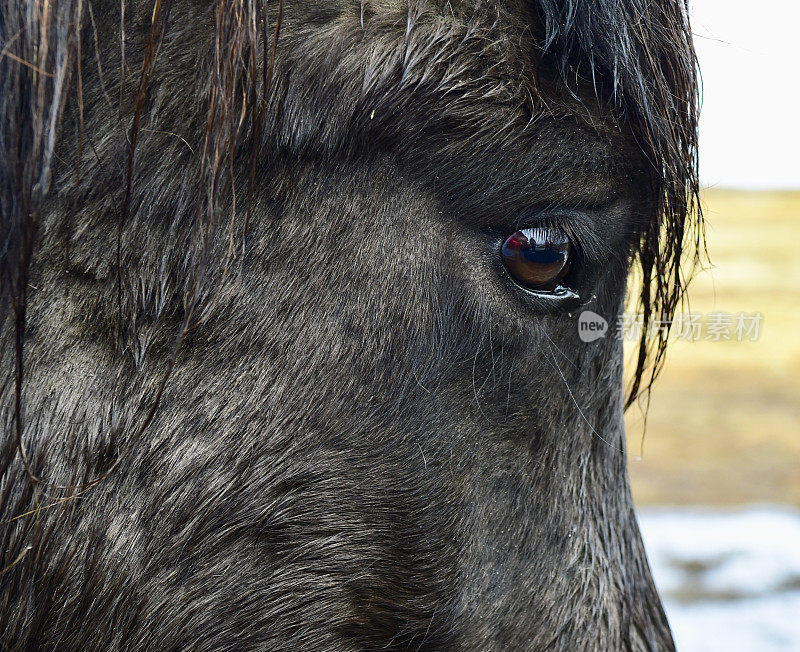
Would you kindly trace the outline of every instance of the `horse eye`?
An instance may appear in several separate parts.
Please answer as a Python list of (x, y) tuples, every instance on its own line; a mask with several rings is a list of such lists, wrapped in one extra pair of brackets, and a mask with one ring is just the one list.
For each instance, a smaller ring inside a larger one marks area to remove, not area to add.
[(516, 231), (502, 243), (501, 254), (505, 268), (511, 277), (523, 288), (535, 291), (554, 291), (568, 273), (572, 262), (573, 248), (566, 234), (560, 230), (545, 228), (529, 228)]

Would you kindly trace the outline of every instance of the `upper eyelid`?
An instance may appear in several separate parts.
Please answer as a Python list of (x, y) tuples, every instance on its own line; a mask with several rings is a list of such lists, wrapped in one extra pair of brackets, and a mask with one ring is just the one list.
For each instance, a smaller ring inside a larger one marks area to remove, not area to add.
[(517, 216), (514, 221), (515, 225), (526, 228), (530, 226), (555, 227), (561, 226), (565, 221), (569, 223), (577, 215), (601, 215), (609, 211), (619, 201), (615, 198), (601, 203), (585, 204), (567, 204), (532, 207)]
[(529, 212), (516, 218), (511, 226), (512, 231), (528, 228), (548, 228), (561, 230), (566, 233), (579, 255), (586, 257), (595, 262), (601, 262), (604, 258), (616, 255), (613, 243), (607, 241), (593, 224), (595, 220), (608, 219), (607, 214), (615, 202), (611, 202), (602, 208), (588, 207), (561, 206), (540, 212)]
[(592, 211), (575, 208), (560, 207), (556, 209), (551, 209), (544, 211), (532, 211), (518, 216), (511, 222), (510, 227), (514, 230), (533, 228), (556, 229), (564, 231), (569, 235), (577, 237), (578, 233), (572, 231), (581, 230), (580, 225), (585, 221), (582, 217)]

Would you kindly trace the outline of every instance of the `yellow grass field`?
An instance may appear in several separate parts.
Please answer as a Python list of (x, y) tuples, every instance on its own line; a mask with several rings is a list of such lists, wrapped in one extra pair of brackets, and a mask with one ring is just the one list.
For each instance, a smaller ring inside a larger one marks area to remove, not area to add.
[(800, 255), (800, 192), (746, 192), (708, 189), (703, 196), (711, 270), (699, 271), (689, 291), (691, 313), (727, 312), (733, 314), (762, 312), (758, 341), (739, 341), (731, 329), (731, 341), (673, 341), (666, 366), (655, 386), (643, 443), (641, 411), (633, 405), (627, 416), (629, 464), (636, 504), (685, 504), (726, 505), (764, 501), (800, 504)]

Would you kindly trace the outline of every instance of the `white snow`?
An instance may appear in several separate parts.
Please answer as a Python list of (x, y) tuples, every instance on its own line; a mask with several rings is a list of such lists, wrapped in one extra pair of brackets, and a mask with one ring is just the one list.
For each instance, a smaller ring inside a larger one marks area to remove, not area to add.
[(800, 651), (800, 511), (780, 506), (753, 506), (723, 511), (700, 508), (652, 508), (639, 510), (640, 525), (657, 585), (661, 593), (679, 652), (741, 651), (746, 652)]

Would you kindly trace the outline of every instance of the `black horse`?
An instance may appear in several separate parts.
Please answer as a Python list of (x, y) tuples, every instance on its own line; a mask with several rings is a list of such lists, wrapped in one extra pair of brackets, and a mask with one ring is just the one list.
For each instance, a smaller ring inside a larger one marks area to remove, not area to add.
[[(697, 251), (696, 72), (686, 8), (679, 0), (298, 0), (265, 5), (263, 0), (2, 0), (0, 11), (0, 249), (2, 348), (0, 384), (0, 640), (6, 650), (672, 649), (672, 640), (640, 540), (625, 470), (621, 341), (611, 333), (590, 343), (579, 336), (579, 314), (588, 309), (614, 324), (623, 309), (628, 272), (637, 268), (645, 324), (668, 321), (686, 285), (681, 261)], [(646, 393), (664, 356), (665, 329), (643, 337), (627, 404)]]

